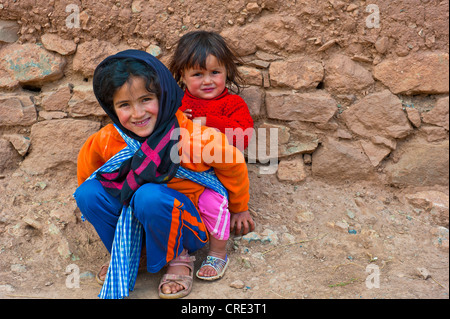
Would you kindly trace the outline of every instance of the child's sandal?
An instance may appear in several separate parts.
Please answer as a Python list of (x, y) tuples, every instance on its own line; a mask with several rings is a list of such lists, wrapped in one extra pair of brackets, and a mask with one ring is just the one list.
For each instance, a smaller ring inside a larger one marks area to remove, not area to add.
[(106, 277), (110, 262), (108, 261), (101, 266), (100, 270), (96, 275), (96, 280), (99, 285), (103, 286), (104, 282), (106, 278)]
[[(202, 264), (200, 268), (197, 272), (196, 274), (197, 278), (204, 280), (211, 281), (217, 280), (223, 277), (227, 268), (229, 261), (229, 259), (226, 255), (225, 260), (224, 260), (220, 258), (212, 256), (207, 256), (207, 258)], [(204, 266), (208, 266), (214, 268), (212, 269), (216, 270), (217, 275), (209, 277), (201, 276), (199, 274), (200, 269), (204, 267)]]
[[(189, 270), (189, 275), (185, 275), (165, 274), (162, 278), (158, 288), (159, 294), (160, 299), (175, 299), (182, 298), (186, 296), (191, 292), (192, 288), (194, 267), (195, 256), (183, 255), (185, 256), (179, 256), (170, 262), (169, 261), (169, 266), (186, 266)], [(174, 294), (166, 294), (162, 292), (162, 285), (174, 282), (184, 287), (184, 289)]]

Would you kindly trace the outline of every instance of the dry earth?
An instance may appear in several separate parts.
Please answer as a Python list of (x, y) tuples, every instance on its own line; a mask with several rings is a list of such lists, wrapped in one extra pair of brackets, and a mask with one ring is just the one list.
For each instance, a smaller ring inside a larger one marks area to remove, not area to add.
[[(367, 182), (360, 176), (347, 184), (338, 184), (340, 176), (323, 180), (313, 179), (308, 165), (306, 179), (296, 184), (279, 181), (276, 175), (259, 175), (259, 165), (250, 164), (251, 205), (257, 225), (256, 234), (231, 240), (229, 247), (231, 263), (225, 277), (218, 282), (208, 283), (196, 279), (189, 298), (290, 299), (334, 298), (338, 299), (449, 298), (448, 197), (446, 221), (437, 223), (430, 207), (420, 202), (413, 206), (405, 197), (423, 191), (437, 191), (449, 196), (448, 186), (396, 188)], [(62, 1), (0, 0), (0, 20), (17, 21), (18, 37), (11, 46), (1, 43), (0, 49), (16, 50), (43, 40), (42, 35), (57, 36), (48, 46), (67, 41), (67, 47), (53, 49), (62, 54), (67, 62), (62, 80), (48, 79), (44, 84), (22, 85), (8, 82), (2, 94), (14, 88), (20, 94), (29, 88), (37, 95), (49, 94), (68, 83), (87, 84), (100, 57), (113, 46), (147, 50), (155, 45), (161, 50), (162, 60), (167, 61), (179, 36), (195, 29), (214, 30), (226, 36), (249, 61), (258, 60), (258, 90), (262, 89), (260, 76), (270, 74), (268, 63), (275, 54), (287, 62), (298, 55), (313, 58), (327, 66), (335, 54), (343, 55), (371, 71), (383, 62), (405, 58), (420, 61), (419, 57), (434, 52), (448, 58), (448, 1), (430, 0), (373, 0), (369, 1), (257, 0), (250, 6), (243, 0), (201, 2), (192, 0), (149, 1), (137, 0)], [(94, 278), (101, 264), (108, 260), (107, 252), (90, 224), (82, 222), (72, 194), (77, 186), (73, 162), (60, 157), (61, 164), (50, 173), (30, 175), (15, 166), (4, 171), (0, 162), (0, 299), (27, 298), (97, 298), (100, 288)], [(362, 75), (354, 73), (343, 90), (341, 81), (330, 81), (329, 68), (322, 84), (307, 90), (330, 92), (341, 97), (361, 100), (364, 96), (396, 87), (396, 79), (386, 71), (388, 81), (371, 82), (369, 91), (355, 87)], [(448, 92), (448, 84), (441, 88), (429, 88), (430, 84), (447, 84), (428, 76), (426, 83), (419, 83), (412, 93), (399, 89), (401, 99), (407, 104), (423, 105)], [(157, 288), (161, 274), (140, 273), (131, 298), (158, 298)], [(39, 136), (33, 143), (27, 162), (43, 166), (59, 144), (65, 143), (63, 138), (46, 148), (47, 140)], [(74, 124), (68, 105), (69, 98), (55, 109), (37, 105), (40, 122), (45, 115), (69, 117), (66, 122), (51, 119), (54, 126), (67, 122)], [(25, 115), (13, 122), (0, 125), (0, 136), (17, 133), (28, 137), (35, 120), (24, 124)], [(368, 28), (366, 20), (370, 13), (366, 9), (369, 4), (377, 4), (381, 13), (381, 28)], [(66, 28), (69, 3), (80, 7), (80, 28)], [(426, 127), (418, 133), (430, 138), (434, 129), (445, 133), (436, 140), (448, 140), (448, 128)], [(67, 266), (75, 266), (80, 272), (80, 288), (71, 288), (73, 272), (66, 273)], [(264, 87), (268, 93), (279, 90), (291, 92), (293, 87), (274, 81), (271, 87)], [(87, 111), (81, 115), (97, 121), (98, 114)], [(268, 104), (257, 113), (261, 120), (265, 120)], [(337, 134), (324, 127), (320, 135), (324, 137)], [(204, 249), (198, 253), (197, 269), (206, 253)], [(432, 169), (440, 163), (434, 158), (428, 164)], [(388, 161), (397, 161), (402, 156), (395, 153)], [(0, 151), (10, 143), (0, 139)], [(105, 52), (97, 52), (93, 44), (102, 47)], [(64, 153), (79, 152), (71, 143), (72, 149)], [(76, 54), (68, 49), (78, 44)], [(91, 105), (88, 98), (82, 98), (83, 104)], [(19, 155), (12, 162), (23, 161)], [(336, 163), (351, 168), (350, 163)], [(418, 109), (423, 114), (429, 109)]]
[[(437, 187), (425, 189), (397, 189), (362, 183), (355, 184), (331, 185), (318, 181), (309, 180), (297, 185), (279, 182), (276, 176), (259, 175), (259, 165), (249, 164), (251, 184), (251, 205), (257, 226), (255, 235), (230, 240), (229, 247), (231, 264), (223, 280), (212, 283), (195, 280), (193, 291), (188, 298), (210, 299), (215, 298), (260, 299), (359, 298), (427, 298), (448, 299), (448, 231), (439, 235), (430, 214), (407, 203), (403, 195), (425, 190), (437, 190), (448, 194), (448, 190)], [(100, 288), (93, 277), (101, 264), (108, 259), (108, 255), (90, 224), (81, 222), (79, 212), (71, 195), (76, 187), (76, 178), (67, 178), (62, 169), (50, 175), (29, 176), (19, 170), (4, 175), (0, 182), (0, 202), (6, 204), (5, 214), (0, 221), (0, 298), (97, 298)], [(150, 274), (141, 272), (130, 298), (158, 298), (157, 287), (162, 273)], [(77, 265), (81, 276), (79, 288), (71, 288), (76, 282), (71, 279), (75, 273), (69, 265)], [(196, 269), (204, 256), (207, 249), (202, 249), (197, 255)], [(420, 275), (418, 268), (425, 268), (430, 277)], [(230, 287), (241, 284), (242, 288)]]

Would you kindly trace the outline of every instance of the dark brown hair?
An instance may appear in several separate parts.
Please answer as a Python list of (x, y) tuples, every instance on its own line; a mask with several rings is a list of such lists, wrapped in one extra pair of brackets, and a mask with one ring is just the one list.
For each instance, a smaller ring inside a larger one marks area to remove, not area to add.
[[(223, 37), (216, 33), (205, 31), (193, 31), (183, 36), (178, 43), (174, 54), (170, 62), (169, 69), (180, 86), (184, 89), (185, 85), (182, 81), (182, 76), (184, 71), (192, 68), (199, 67), (206, 70), (206, 60), (209, 55), (215, 56), (220, 64), (226, 68), (227, 74), (227, 85), (230, 90), (239, 95), (242, 88), (243, 80), (241, 75), (237, 68), (237, 64), (242, 64), (242, 62), (233, 49), (229, 47)], [(236, 87), (236, 92), (233, 88), (232, 85)]]

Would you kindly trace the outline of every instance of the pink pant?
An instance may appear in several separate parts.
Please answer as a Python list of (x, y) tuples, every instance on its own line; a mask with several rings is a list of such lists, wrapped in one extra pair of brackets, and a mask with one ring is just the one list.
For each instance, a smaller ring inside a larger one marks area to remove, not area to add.
[(200, 195), (198, 205), (200, 214), (205, 225), (210, 234), (215, 238), (221, 240), (228, 240), (230, 233), (230, 213), (228, 209), (228, 201), (226, 198), (210, 189), (206, 188), (204, 192)]

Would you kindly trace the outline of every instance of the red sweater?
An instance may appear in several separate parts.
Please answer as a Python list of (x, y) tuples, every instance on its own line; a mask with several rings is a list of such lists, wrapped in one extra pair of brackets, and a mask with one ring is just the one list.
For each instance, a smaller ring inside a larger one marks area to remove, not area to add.
[[(222, 94), (215, 98), (210, 100), (201, 99), (194, 96), (186, 89), (184, 97), (182, 101), (182, 106), (178, 109), (184, 112), (187, 109), (192, 109), (192, 118), (201, 117), (206, 117), (206, 126), (216, 128), (221, 132), (227, 135), (229, 142), (242, 151), (247, 148), (252, 136), (252, 130), (245, 131), (250, 128), (253, 129), (254, 124), (247, 105), (243, 99), (237, 95), (230, 94), (226, 88)], [(226, 128), (237, 129), (243, 130), (233, 130), (230, 136), (225, 130)], [(243, 150), (241, 145), (243, 140)]]

